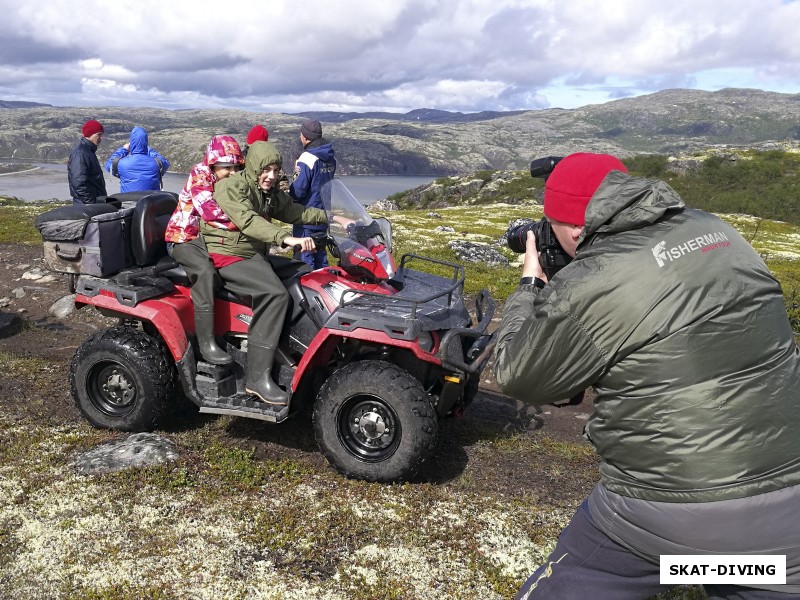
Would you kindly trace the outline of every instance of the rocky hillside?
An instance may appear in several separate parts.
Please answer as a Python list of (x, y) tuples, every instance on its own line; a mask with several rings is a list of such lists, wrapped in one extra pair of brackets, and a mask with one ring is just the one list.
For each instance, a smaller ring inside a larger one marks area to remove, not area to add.
[(298, 115), (221, 110), (193, 110), (173, 111), (144, 108), (70, 108), (46, 106), (20, 107), (14, 103), (0, 101), (0, 160), (11, 156), (51, 161), (65, 161), (79, 136), (80, 126), (89, 118), (97, 118), (106, 126), (106, 137), (99, 152), (103, 159), (126, 140), (132, 125), (142, 125), (149, 131), (152, 145), (173, 162), (175, 171), (187, 171), (200, 157), (209, 138), (220, 133), (232, 134), (242, 141), (251, 126), (263, 122), (287, 159), (292, 161), (300, 152), (298, 133), (303, 119), (312, 115), (323, 122), (325, 136), (335, 143), (341, 175), (457, 175), (485, 169), (524, 169), (533, 157), (584, 150), (613, 153), (623, 158), (642, 153), (674, 153), (723, 144), (752, 145), (772, 140), (800, 140), (800, 96), (747, 89), (727, 89), (716, 92), (673, 90), (569, 110), (555, 109), (522, 112), (465, 114), (423, 109), (400, 115), (384, 113), (306, 113)]

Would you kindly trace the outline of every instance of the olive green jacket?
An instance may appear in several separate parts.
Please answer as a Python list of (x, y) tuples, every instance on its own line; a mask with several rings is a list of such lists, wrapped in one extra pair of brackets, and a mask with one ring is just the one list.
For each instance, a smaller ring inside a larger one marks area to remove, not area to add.
[(591, 385), (597, 394), (593, 413), (584, 432), (602, 458), (601, 483), (617, 494), (648, 500), (671, 502), (701, 502), (745, 497), (800, 484), (800, 351), (795, 343), (779, 285), (758, 255), (734, 228), (707, 212), (685, 208), (682, 201), (666, 183), (633, 177), (617, 171), (609, 174), (588, 204), (585, 228), (574, 259), (542, 289), (523, 285), (509, 297), (498, 335), (495, 370), (499, 386), (510, 396), (539, 405), (568, 398)]
[(279, 244), (292, 233), (275, 223), (272, 218), (289, 223), (316, 224), (328, 222), (325, 211), (317, 208), (307, 208), (293, 202), (289, 195), (279, 190), (276, 183), (268, 192), (261, 190), (257, 183), (258, 176), (267, 165), (281, 162), (280, 154), (272, 142), (257, 142), (249, 147), (244, 170), (217, 182), (214, 192), (214, 199), (237, 228), (232, 230), (216, 228), (201, 220), (200, 230), (210, 253), (250, 258), (257, 253), (267, 254), (271, 244)]

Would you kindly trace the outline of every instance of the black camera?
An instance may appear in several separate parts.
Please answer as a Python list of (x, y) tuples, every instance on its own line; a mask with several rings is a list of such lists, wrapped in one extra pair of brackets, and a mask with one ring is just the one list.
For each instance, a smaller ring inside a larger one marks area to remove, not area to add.
[[(527, 234), (528, 230), (533, 232), (540, 255), (540, 264), (548, 279), (571, 261), (571, 257), (562, 248), (555, 235), (549, 222), (544, 218), (537, 222), (532, 222), (510, 228), (506, 234), (507, 244), (512, 251), (520, 254), (525, 252)], [(531, 177), (547, 177), (563, 157), (550, 156), (533, 160), (530, 166)]]
[(526, 249), (526, 241), (528, 230), (533, 232), (540, 255), (540, 263), (549, 280), (552, 276), (571, 261), (571, 257), (562, 248), (555, 235), (549, 222), (544, 218), (539, 221), (524, 224), (509, 229), (506, 235), (508, 247), (516, 253), (524, 253)]

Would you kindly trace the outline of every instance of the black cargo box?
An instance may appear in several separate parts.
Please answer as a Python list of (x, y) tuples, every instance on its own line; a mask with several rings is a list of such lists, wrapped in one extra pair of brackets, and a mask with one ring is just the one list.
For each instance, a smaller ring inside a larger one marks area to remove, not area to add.
[(61, 207), (39, 215), (34, 224), (44, 240), (44, 259), (48, 269), (59, 272), (107, 277), (133, 265), (134, 261), (131, 246), (131, 226), (134, 208), (119, 209), (112, 204), (91, 204)]

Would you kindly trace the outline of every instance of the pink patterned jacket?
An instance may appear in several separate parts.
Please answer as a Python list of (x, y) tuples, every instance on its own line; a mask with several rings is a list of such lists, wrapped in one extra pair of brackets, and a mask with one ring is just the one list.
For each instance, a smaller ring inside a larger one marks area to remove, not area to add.
[(213, 197), (214, 186), (217, 180), (211, 167), (217, 163), (226, 163), (236, 165), (243, 165), (245, 161), (240, 148), (234, 137), (221, 135), (213, 137), (207, 148), (203, 162), (196, 164), (191, 170), (186, 184), (180, 193), (177, 206), (170, 218), (165, 233), (165, 242), (182, 243), (190, 241), (199, 236), (199, 224), (201, 218), (211, 226), (221, 229), (235, 230), (236, 227), (218, 205)]

